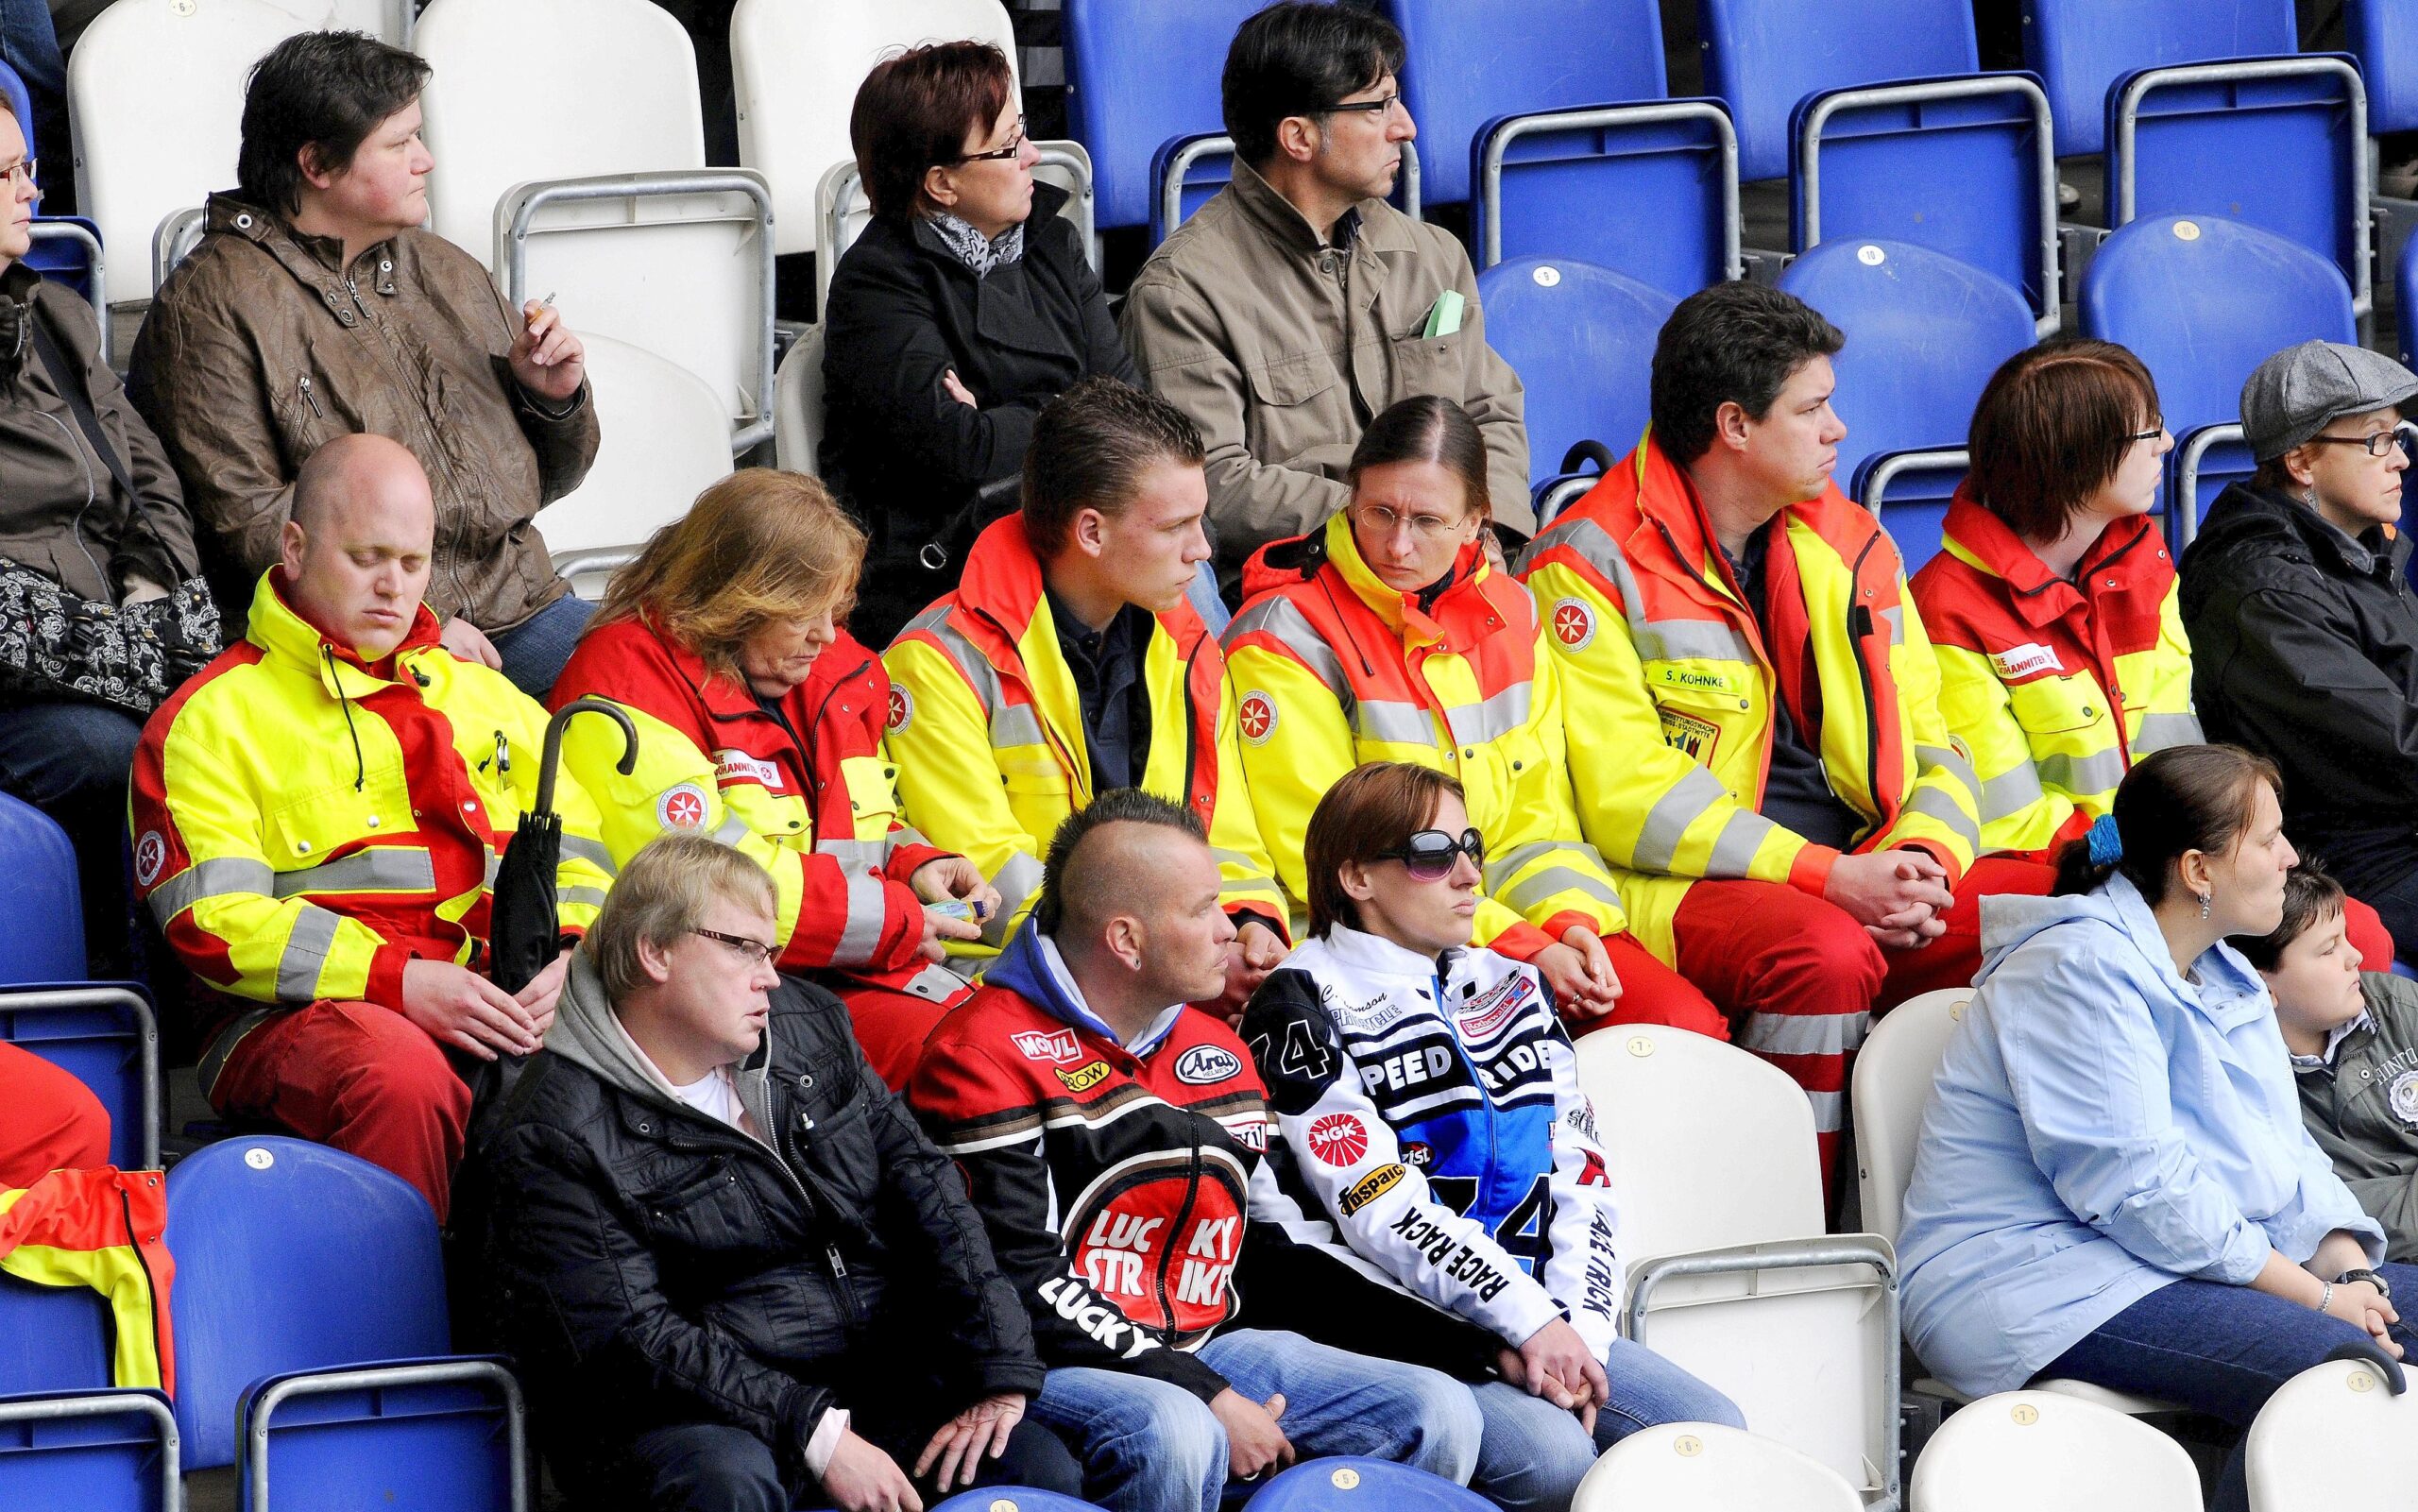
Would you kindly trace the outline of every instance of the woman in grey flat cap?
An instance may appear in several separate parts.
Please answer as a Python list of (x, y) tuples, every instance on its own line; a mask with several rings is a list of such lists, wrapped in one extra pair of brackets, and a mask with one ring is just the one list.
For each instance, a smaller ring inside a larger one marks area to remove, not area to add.
[(2287, 829), (2297, 849), (2322, 858), (2352, 894), (2377, 909), (2403, 960), (2418, 960), (2418, 605), (2406, 576), (2412, 543), (2398, 530), (2409, 451), (2401, 408), (2418, 395), (2418, 375), (2375, 351), (2313, 340), (2273, 355), (2251, 375), (2241, 394), (2242, 427), (2259, 469), (2221, 495), (2182, 562), (2181, 609), (2194, 652), (2194, 697), (2206, 735), (2266, 754), (2281, 768)]

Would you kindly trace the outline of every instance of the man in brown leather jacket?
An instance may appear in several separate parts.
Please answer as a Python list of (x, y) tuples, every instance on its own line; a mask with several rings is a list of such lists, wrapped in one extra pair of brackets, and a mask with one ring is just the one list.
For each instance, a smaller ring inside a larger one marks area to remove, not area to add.
[(1353, 6), (1280, 3), (1258, 12), (1241, 26), (1226, 59), (1222, 87), (1226, 125), (1236, 144), (1233, 183), (1163, 243), (1135, 278), (1121, 315), (1122, 331), (1149, 385), (1193, 419), (1207, 442), (1211, 520), (1221, 577), (1231, 586), (1250, 553), (1269, 541), (1310, 534), (1348, 501), (1344, 469), (1366, 424), (1400, 399), (1432, 393), (1462, 404), (1486, 436), (1493, 519), (1524, 538), (1534, 530), (1522, 384), (1507, 364), (1486, 345), (1474, 274), (1466, 253), (1447, 231), (1410, 219), (1386, 202), (1415, 128), (1398, 95), (1403, 39), (1386, 20)]
[(420, 227), (432, 158), (418, 137), (425, 62), (358, 34), (322, 31), (287, 39), (260, 62), (247, 91), (237, 191), (211, 196), (204, 240), (162, 284), (133, 348), (131, 394), (165, 446), (205, 535), (204, 552), (224, 606), (248, 604), (254, 581), (274, 560), (300, 466), (321, 443), (349, 433), (383, 433), (417, 455), (435, 494), (438, 534), (428, 602), (445, 621), (443, 641), (459, 655), (499, 667), (532, 697), (544, 697), (590, 612), (553, 570), (531, 517), (581, 482), (599, 444), (580, 344), (550, 305), (509, 311), (477, 258)]

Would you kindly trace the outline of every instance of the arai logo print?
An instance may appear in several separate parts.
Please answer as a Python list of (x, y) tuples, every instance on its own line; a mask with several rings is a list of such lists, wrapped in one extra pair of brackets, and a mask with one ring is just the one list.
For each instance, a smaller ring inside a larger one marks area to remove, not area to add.
[(1190, 1047), (1180, 1056), (1175, 1064), (1176, 1078), (1184, 1084), (1199, 1086), (1214, 1085), (1238, 1075), (1242, 1068), (1240, 1059), (1229, 1051), (1216, 1045), (1202, 1045)]
[(1566, 597), (1557, 601), (1552, 609), (1551, 627), (1557, 640), (1570, 651), (1582, 651), (1592, 642), (1595, 630), (1592, 612), (1578, 599)]
[(2418, 1128), (2418, 1070), (2409, 1070), (2397, 1076), (2391, 1084), (2387, 1094), (2389, 1105), (2393, 1114), (2409, 1127)]
[(1312, 1155), (1323, 1164), (1348, 1168), (1366, 1156), (1369, 1146), (1369, 1136), (1365, 1126), (1357, 1115), (1338, 1113), (1320, 1117), (1310, 1127), (1306, 1138)]
[(166, 860), (166, 845), (161, 831), (147, 831), (141, 837), (134, 853), (134, 875), (138, 885), (148, 888), (159, 877)]
[(703, 827), (707, 812), (707, 795), (703, 788), (694, 783), (683, 782), (666, 790), (658, 801), (658, 822), (663, 829), (693, 831)]

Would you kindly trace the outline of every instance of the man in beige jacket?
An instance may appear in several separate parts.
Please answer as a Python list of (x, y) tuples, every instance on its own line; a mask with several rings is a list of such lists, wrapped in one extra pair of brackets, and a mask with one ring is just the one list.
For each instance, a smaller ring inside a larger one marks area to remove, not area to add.
[(1398, 95), (1403, 40), (1386, 20), (1352, 7), (1290, 2), (1269, 7), (1243, 24), (1229, 52), (1223, 77), (1224, 120), (1236, 144), (1234, 181), (1155, 250), (1133, 282), (1121, 317), (1124, 335), (1147, 382), (1193, 419), (1208, 443), (1207, 473), (1219, 572), (1230, 584), (1258, 546), (1310, 532), (1346, 502), (1345, 467), (1366, 423), (1398, 399), (1434, 393), (1463, 403), (1487, 438), (1493, 518), (1524, 536), (1534, 530), (1521, 382), (1486, 344), (1473, 267), (1450, 233), (1410, 219), (1386, 202), (1415, 128)]

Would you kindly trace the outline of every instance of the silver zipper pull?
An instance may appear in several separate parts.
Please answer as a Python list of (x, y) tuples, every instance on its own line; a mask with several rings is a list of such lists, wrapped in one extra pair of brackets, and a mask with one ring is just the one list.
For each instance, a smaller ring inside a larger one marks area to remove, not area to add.
[(316, 399), (311, 377), (307, 373), (300, 376), (298, 382), (299, 392), (311, 409), (315, 417), (325, 419), (324, 411)]

